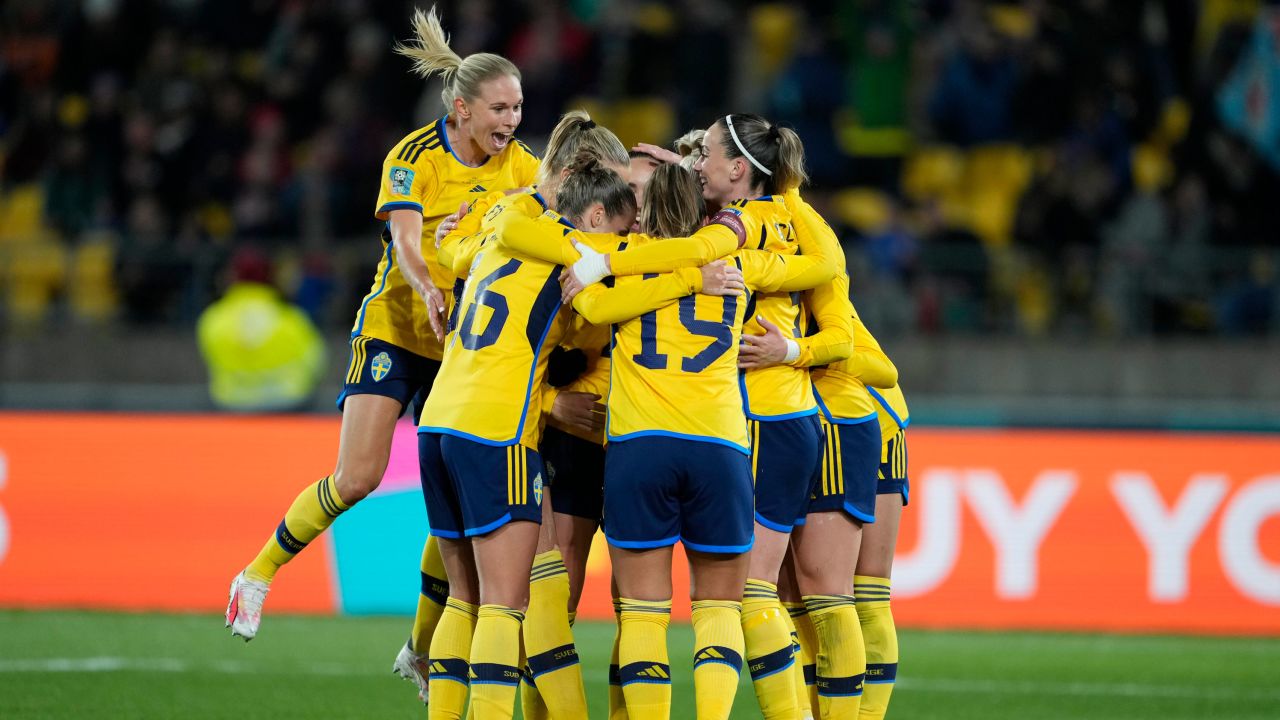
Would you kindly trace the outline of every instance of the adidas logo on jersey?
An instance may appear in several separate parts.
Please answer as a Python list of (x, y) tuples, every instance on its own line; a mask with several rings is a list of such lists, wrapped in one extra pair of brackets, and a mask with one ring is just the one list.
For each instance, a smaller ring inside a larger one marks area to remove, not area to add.
[(483, 185), (477, 184), (468, 191), (474, 193), (481, 192), (485, 192), (486, 188)]

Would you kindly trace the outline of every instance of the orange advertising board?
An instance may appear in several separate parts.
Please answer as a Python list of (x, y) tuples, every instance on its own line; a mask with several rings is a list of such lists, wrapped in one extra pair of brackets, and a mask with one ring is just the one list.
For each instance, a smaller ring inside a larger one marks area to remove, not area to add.
[[(895, 616), (901, 626), (1268, 634), (1280, 636), (1280, 437), (1263, 435), (1076, 431), (910, 429), (908, 435), (911, 487), (893, 573)], [(67, 606), (211, 611), (221, 609), (229, 579), (267, 541), (287, 506), (302, 488), (331, 470), (340, 426), (336, 417), (164, 416), (0, 413), (0, 607)], [(379, 493), (357, 506), (280, 574), (269, 600), (271, 612), (412, 612), (425, 516), (416, 483), (414, 428), (406, 422), (398, 429), (391, 467)], [(580, 617), (612, 618), (607, 550), (597, 535)], [(682, 554), (676, 553), (675, 615), (687, 617), (688, 582)]]

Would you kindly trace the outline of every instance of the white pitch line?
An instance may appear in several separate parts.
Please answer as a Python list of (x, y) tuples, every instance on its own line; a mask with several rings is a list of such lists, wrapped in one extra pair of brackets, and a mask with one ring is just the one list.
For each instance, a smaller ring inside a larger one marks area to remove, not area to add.
[[(904, 678), (898, 679), (897, 688), (907, 692), (983, 693), (1013, 695), (1090, 696), (1231, 700), (1280, 700), (1280, 689), (1237, 689), (1202, 686), (1183, 686), (1130, 683), (1016, 681), (1000, 682), (952, 678)], [(295, 666), (245, 662), (231, 659), (196, 662), (175, 658), (90, 657), (80, 658), (62, 658), (0, 659), (0, 674), (25, 673), (145, 672), (162, 673), (209, 672), (228, 675), (271, 674), (333, 676), (380, 676), (386, 674), (366, 666), (335, 663), (314, 663)], [(595, 682), (606, 682), (606, 673), (601, 669), (592, 668), (587, 673)]]

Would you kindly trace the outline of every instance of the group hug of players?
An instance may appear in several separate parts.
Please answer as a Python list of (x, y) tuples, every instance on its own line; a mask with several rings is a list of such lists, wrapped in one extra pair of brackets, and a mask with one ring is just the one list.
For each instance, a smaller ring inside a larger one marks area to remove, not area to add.
[(671, 683), (666, 637), (671, 608), (672, 546), (683, 542), (690, 566), (696, 717), (727, 718), (745, 665), (765, 718), (883, 718), (899, 660), (888, 580), (899, 521), (907, 496), (905, 435), (908, 416), (895, 369), (851, 306), (844, 256), (834, 233), (797, 192), (804, 179), (803, 150), (797, 134), (752, 114), (730, 114), (680, 140), (678, 153), (645, 144), (629, 152), (614, 134), (577, 110), (559, 120), (541, 160), (513, 136), (521, 116), (520, 73), (506, 58), (482, 52), (462, 59), (451, 51), (434, 10), (415, 15), (416, 43), (398, 48), (423, 76), (441, 74), (447, 115), (405, 137), (386, 157), (375, 216), (385, 221), (383, 258), (353, 327), (337, 465), (332, 473), (302, 490), (261, 552), (232, 582), (226, 619), (234, 635), (253, 639), (274, 573), (379, 484), (387, 465), (395, 422), (410, 403), (417, 415), (421, 477), (431, 535), (423, 551), (421, 592), (413, 629), (393, 668), (416, 684), (432, 718), (511, 718), (518, 693), (525, 718), (585, 719), (588, 707), (571, 629), (594, 533), (602, 526), (610, 551), (617, 626), (610, 667), (609, 717), (642, 720), (671, 717)]

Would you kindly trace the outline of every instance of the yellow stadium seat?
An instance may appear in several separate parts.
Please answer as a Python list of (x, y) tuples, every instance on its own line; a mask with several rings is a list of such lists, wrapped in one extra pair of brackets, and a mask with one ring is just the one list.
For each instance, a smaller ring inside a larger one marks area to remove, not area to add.
[(617, 102), (604, 115), (608, 117), (608, 122), (600, 121), (614, 131), (628, 149), (640, 141), (664, 145), (676, 137), (676, 122), (675, 113), (669, 102), (658, 97), (628, 99)]
[(800, 31), (801, 19), (797, 10), (788, 3), (766, 3), (755, 7), (750, 12), (749, 22), (751, 43), (750, 54), (755, 63), (753, 72), (757, 78), (771, 78), (781, 71), (793, 54)]
[(114, 316), (118, 306), (118, 296), (116, 288), (114, 271), (116, 248), (112, 238), (105, 236), (86, 241), (76, 250), (72, 261), (69, 294), (70, 305), (76, 317), (93, 322), (101, 322)]
[(37, 183), (29, 183), (24, 185), (17, 186), (0, 195), (0, 241), (30, 241), (40, 236), (42, 232), (43, 222), (44, 195), (43, 188)]
[(66, 277), (67, 252), (59, 240), (50, 236), (31, 241), (10, 243), (0, 250), (4, 257), (3, 263), (8, 306), (12, 317), (16, 323), (36, 323), (44, 318), (54, 297), (63, 287)]
[(909, 155), (903, 168), (902, 187), (906, 196), (914, 200), (940, 197), (947, 194), (960, 183), (964, 169), (963, 155), (955, 148), (947, 146), (920, 147)]
[(1132, 175), (1135, 186), (1145, 192), (1153, 193), (1169, 186), (1174, 177), (1174, 166), (1165, 148), (1153, 143), (1143, 143), (1134, 147), (1131, 156)]
[(893, 208), (892, 201), (885, 193), (873, 188), (854, 187), (843, 190), (837, 193), (834, 199), (834, 206), (837, 216), (844, 223), (864, 234), (870, 234), (884, 229), (892, 220)]

